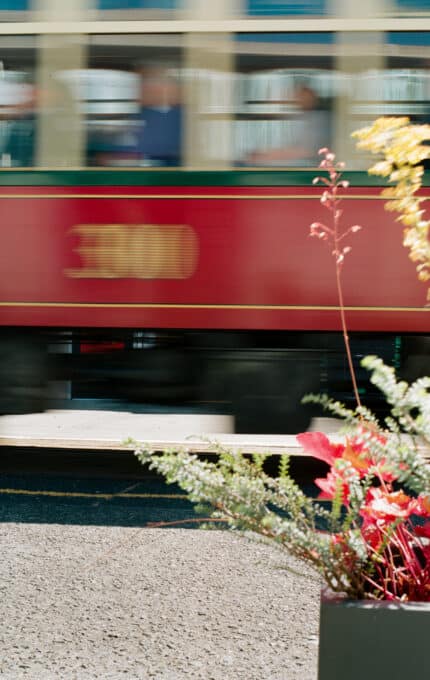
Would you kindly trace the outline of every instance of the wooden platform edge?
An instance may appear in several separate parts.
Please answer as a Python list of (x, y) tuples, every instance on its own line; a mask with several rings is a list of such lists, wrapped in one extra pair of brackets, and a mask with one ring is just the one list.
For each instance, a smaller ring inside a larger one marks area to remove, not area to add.
[[(137, 445), (144, 445), (156, 451), (162, 451), (170, 449), (185, 449), (192, 453), (214, 453), (214, 445), (219, 444), (232, 450), (244, 453), (269, 453), (273, 455), (279, 455), (285, 453), (307, 457), (298, 445), (264, 445), (260, 443), (246, 442), (235, 443), (230, 440), (231, 434), (226, 442), (221, 436), (210, 441), (202, 440), (157, 440), (141, 441), (135, 440)], [(63, 449), (77, 450), (114, 451), (132, 452), (134, 447), (117, 440), (93, 439), (36, 438), (28, 437), (0, 437), (0, 447), (13, 447)]]
[[(245, 454), (260, 453), (266, 453), (272, 455), (279, 455), (287, 453), (291, 456), (307, 458), (311, 456), (302, 450), (293, 435), (280, 435), (278, 439), (292, 439), (288, 443), (262, 443), (262, 438), (260, 434), (257, 441), (253, 440), (252, 435), (225, 435), (215, 436), (202, 439), (142, 440), (135, 440), (137, 445), (145, 446), (156, 451), (164, 451), (170, 449), (185, 449), (191, 453), (210, 454), (217, 454), (213, 447), (218, 444), (233, 451), (239, 451)], [(23, 448), (98, 451), (133, 452), (135, 447), (119, 440), (99, 439), (59, 438), (46, 437), (40, 438), (7, 436), (0, 438), (0, 447)], [(430, 459), (430, 449), (422, 447), (419, 451), (426, 459)], [(269, 439), (274, 437), (273, 435), (269, 435)], [(331, 439), (337, 439), (334, 435)]]

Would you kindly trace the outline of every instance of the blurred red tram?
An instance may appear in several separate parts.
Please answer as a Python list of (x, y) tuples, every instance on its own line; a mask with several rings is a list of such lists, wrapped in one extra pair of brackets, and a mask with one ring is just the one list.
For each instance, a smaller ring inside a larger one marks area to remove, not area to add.
[[(309, 391), (326, 391), (341, 398), (349, 399), (349, 380), (343, 356), (333, 257), (325, 244), (308, 238), (310, 222), (326, 217), (319, 201), (321, 190), (312, 186), (313, 171), (248, 171), (212, 172), (87, 170), (82, 172), (4, 171), (0, 196), (4, 216), (0, 233), (2, 380), (2, 412), (44, 408), (47, 379), (71, 381), (71, 397), (147, 404), (151, 407), (219, 409), (235, 414), (237, 432), (286, 432), (305, 427), (311, 414), (299, 406), (300, 398)], [(343, 275), (347, 315), (356, 361), (365, 353), (379, 353), (408, 377), (415, 377), (428, 368), (430, 309), (425, 306), (426, 288), (418, 280), (401, 242), (401, 228), (385, 210), (379, 187), (371, 187), (365, 173), (350, 173), (352, 187), (344, 194), (344, 225), (362, 224), (363, 230), (352, 236)], [(369, 387), (360, 374), (364, 391)]]

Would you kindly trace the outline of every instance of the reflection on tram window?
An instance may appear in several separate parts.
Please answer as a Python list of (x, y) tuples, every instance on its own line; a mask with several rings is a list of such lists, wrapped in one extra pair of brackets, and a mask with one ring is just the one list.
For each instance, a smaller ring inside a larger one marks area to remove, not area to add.
[(36, 122), (36, 89), (32, 84), (11, 80), (1, 81), (0, 91), (3, 89), (2, 102), (9, 100), (8, 114), (6, 119), (2, 120), (1, 150), (2, 166), (23, 167), (30, 167), (35, 165)]
[(67, 80), (67, 73), (58, 72), (51, 77), (48, 87), (44, 87), (26, 82), (3, 81), (0, 86), (3, 91), (3, 103), (8, 96), (10, 105), (7, 120), (2, 121), (4, 134), (2, 136), (2, 166), (23, 167), (29, 167), (39, 165), (39, 160), (37, 156), (37, 139), (38, 121), (44, 116), (49, 126), (51, 142), (50, 164), (56, 167), (67, 166), (70, 156), (68, 152), (69, 142), (72, 146), (75, 142), (76, 110), (77, 105), (69, 88), (63, 77)]
[(341, 80), (333, 69), (333, 34), (307, 34), (239, 35), (236, 45), (237, 70), (240, 74), (240, 98), (235, 123), (235, 157), (240, 164), (274, 166), (315, 166), (318, 161), (318, 149), (331, 144), (331, 136), (333, 101)]
[(0, 23), (19, 22), (31, 20), (33, 16), (32, 9), (34, 9), (33, 0), (0, 0)]
[(110, 165), (120, 164), (128, 155), (132, 146), (131, 121), (137, 110), (136, 102), (137, 84), (137, 76), (130, 72), (105, 68), (70, 71), (67, 75), (68, 82), (78, 100), (86, 131), (86, 164), (93, 165)]
[(412, 12), (417, 11), (426, 12), (430, 12), (430, 0), (395, 0), (395, 3), (398, 9), (404, 12)]
[(87, 161), (89, 165), (155, 167), (176, 166), (181, 165), (182, 100), (180, 78), (181, 46), (181, 36), (174, 35), (120, 36), (93, 36), (90, 48), (90, 69), (86, 74), (86, 90), (83, 94), (87, 132)]
[(327, 0), (296, 0), (292, 1), (288, 0), (246, 0), (247, 6), (247, 13), (252, 16), (268, 16), (279, 15), (283, 16), (292, 15), (322, 15), (326, 14), (328, 4)]
[(385, 104), (384, 111), (389, 111), (408, 116), (415, 122), (424, 123), (430, 123), (430, 32), (394, 32), (386, 35), (386, 65), (389, 73), (385, 73), (384, 82), (379, 81), (381, 97)]
[(97, 0), (97, 8), (101, 10), (173, 10), (177, 8), (180, 3), (180, 0)]
[[(342, 48), (345, 55), (343, 63), (347, 80), (342, 103), (343, 121), (342, 119), (343, 142), (346, 146), (349, 132), (369, 124), (380, 116), (407, 116), (416, 122), (430, 122), (430, 68), (430, 34), (424, 33), (404, 32), (374, 35), (356, 34), (354, 43), (351, 36), (343, 43)], [(367, 162), (362, 152), (357, 152), (351, 140), (342, 155), (352, 167), (366, 167)]]
[(0, 0), (0, 11), (13, 12), (20, 12), (28, 10), (30, 7), (30, 0)]
[(0, 161), (1, 167), (27, 165), (32, 165), (34, 159), (35, 115), (34, 97), (35, 93), (34, 80), (35, 76), (34, 71), (36, 56), (34, 37), (29, 36), (2, 36), (0, 40)]

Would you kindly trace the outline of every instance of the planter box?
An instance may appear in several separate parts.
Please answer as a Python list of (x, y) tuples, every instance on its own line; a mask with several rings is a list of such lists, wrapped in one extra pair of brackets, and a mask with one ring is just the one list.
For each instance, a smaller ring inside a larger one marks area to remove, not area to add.
[(430, 620), (430, 603), (412, 603), (396, 604), (387, 602), (359, 601), (346, 600), (323, 593), (321, 599), (320, 622), (319, 671), (318, 680), (400, 680), (430, 677), (430, 646), (429, 642)]

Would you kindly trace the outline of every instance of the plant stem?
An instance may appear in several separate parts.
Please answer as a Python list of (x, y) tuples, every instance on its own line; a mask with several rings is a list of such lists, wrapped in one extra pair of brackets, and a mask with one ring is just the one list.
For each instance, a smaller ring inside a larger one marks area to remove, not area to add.
[(149, 528), (158, 528), (179, 525), (190, 523), (217, 523), (215, 522), (227, 523), (227, 518), (201, 517), (195, 518), (181, 519), (169, 521), (161, 521), (149, 522), (146, 526)]
[(340, 266), (336, 263), (336, 274), (337, 288), (339, 303), (343, 336), (348, 363), (355, 398), (358, 407), (361, 407), (361, 401), (359, 396), (356, 378), (350, 349), (349, 338), (347, 330), (343, 297), (343, 293), (341, 283), (340, 270), (339, 272)]
[(341, 280), (342, 254), (339, 245), (340, 238), (339, 233), (339, 218), (336, 206), (338, 199), (336, 195), (336, 185), (333, 191), (334, 200), (333, 213), (335, 257), (336, 257), (336, 281), (342, 328), (343, 337), (352, 384), (357, 407), (361, 408), (361, 401), (359, 395), (356, 378), (355, 371), (353, 364), (348, 332), (346, 322), (342, 284)]

